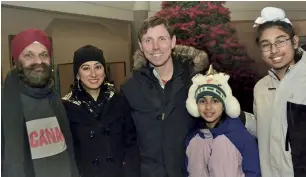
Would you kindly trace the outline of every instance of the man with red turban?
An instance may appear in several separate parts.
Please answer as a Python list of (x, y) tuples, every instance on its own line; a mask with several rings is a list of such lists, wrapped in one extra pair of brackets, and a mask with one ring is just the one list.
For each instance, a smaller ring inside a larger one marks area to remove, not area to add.
[(49, 39), (45, 32), (35, 29), (28, 29), (16, 35), (11, 44), (12, 54), (16, 67), (8, 73), (4, 83), (2, 95), (2, 176), (8, 177), (79, 177), (78, 171), (74, 157), (72, 137), (64, 108), (60, 99), (56, 92), (52, 89), (51, 66), (52, 47)]

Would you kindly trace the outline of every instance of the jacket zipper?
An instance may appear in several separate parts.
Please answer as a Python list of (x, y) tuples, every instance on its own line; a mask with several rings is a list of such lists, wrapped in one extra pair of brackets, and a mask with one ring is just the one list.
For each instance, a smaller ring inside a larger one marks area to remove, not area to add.
[[(182, 70), (180, 73), (179, 73), (168, 81), (167, 84), (170, 80), (171, 81), (180, 76), (183, 72)], [(160, 119), (165, 120), (165, 116), (166, 114), (164, 111), (162, 114), (162, 118)], [(166, 86), (166, 85), (165, 83), (163, 91), (163, 94)]]
[[(287, 119), (287, 131), (285, 139), (285, 151), (289, 151), (290, 141), (291, 141), (290, 138), (289, 125), (290, 123)], [(289, 119), (291, 119), (293, 125), (294, 123), (294, 121), (292, 117), (291, 106), (291, 104), (289, 110), (289, 111), (291, 115), (290, 114)], [(281, 80), (276, 74), (273, 70), (270, 70), (280, 83)], [(286, 75), (290, 70), (290, 65), (286, 70), (284, 76), (286, 76)], [(274, 90), (277, 88), (268, 88), (268, 90)]]
[(162, 120), (166, 119), (165, 118), (165, 113), (163, 111), (162, 116)]

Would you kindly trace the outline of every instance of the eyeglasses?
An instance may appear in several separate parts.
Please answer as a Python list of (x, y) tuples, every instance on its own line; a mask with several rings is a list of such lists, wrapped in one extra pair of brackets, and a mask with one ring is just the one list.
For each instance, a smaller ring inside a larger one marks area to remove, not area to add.
[(271, 50), (273, 45), (275, 45), (276, 48), (280, 48), (285, 46), (287, 45), (287, 41), (292, 39), (290, 38), (286, 39), (277, 40), (275, 43), (272, 44), (266, 43), (260, 45), (260, 48), (262, 52), (266, 52)]

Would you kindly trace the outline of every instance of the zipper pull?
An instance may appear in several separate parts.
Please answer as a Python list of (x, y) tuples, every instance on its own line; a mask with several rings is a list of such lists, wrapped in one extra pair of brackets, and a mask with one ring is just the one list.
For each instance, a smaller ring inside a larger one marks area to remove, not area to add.
[(162, 120), (166, 119), (165, 118), (165, 113), (162, 113)]

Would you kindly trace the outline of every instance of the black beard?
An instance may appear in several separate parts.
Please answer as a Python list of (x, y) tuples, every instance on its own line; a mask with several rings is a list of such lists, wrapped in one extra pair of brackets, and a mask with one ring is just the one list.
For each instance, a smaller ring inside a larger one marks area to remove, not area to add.
[[(30, 67), (25, 67), (20, 63), (19, 67), (17, 64), (17, 70), (19, 74), (20, 79), (26, 84), (31, 87), (37, 88), (41, 88), (46, 87), (49, 83), (51, 79), (51, 73), (52, 71), (50, 65), (44, 64), (46, 63), (39, 64), (35, 64), (28, 66)], [(43, 68), (43, 71), (35, 71), (36, 68)]]

